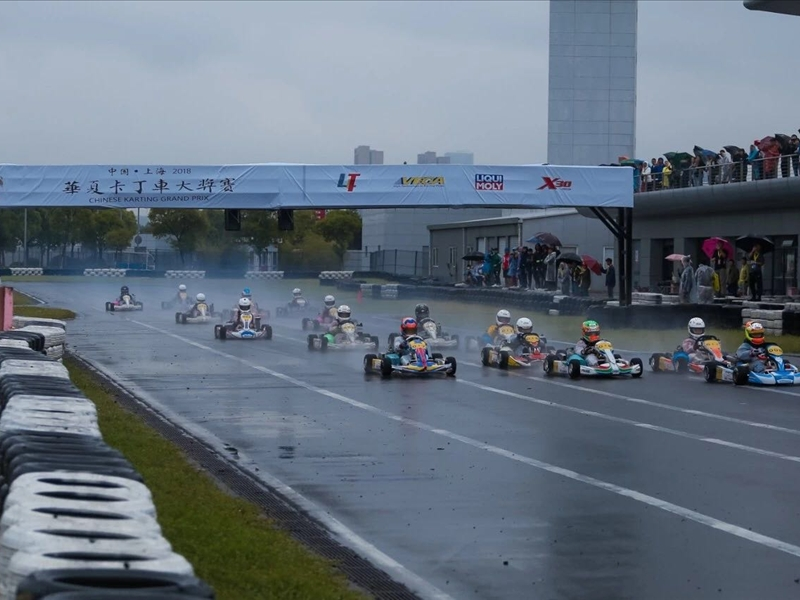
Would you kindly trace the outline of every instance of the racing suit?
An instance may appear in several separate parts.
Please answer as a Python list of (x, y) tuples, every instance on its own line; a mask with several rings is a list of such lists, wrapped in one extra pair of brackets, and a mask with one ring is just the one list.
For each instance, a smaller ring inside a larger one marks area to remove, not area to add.
[[(238, 308), (233, 311), (232, 318), (232, 327), (237, 330), (243, 328), (242, 318), (241, 320), (242, 311)], [(251, 315), (252, 315), (252, 311), (248, 311)]]
[(191, 317), (195, 317), (199, 316), (200, 313), (198, 307), (201, 303), (207, 306), (207, 302), (199, 303), (197, 302), (193, 304), (193, 305), (189, 310), (189, 316)]
[(439, 328), (438, 324), (436, 324), (434, 320), (429, 317), (423, 319), (418, 322), (418, 328), (419, 334), (424, 336), (425, 333), (427, 333), (424, 325), (429, 322), (435, 324), (437, 333), (439, 332)]
[(340, 332), (341, 328), (344, 324), (351, 323), (355, 324), (355, 321), (351, 318), (343, 318), (335, 317), (331, 323), (329, 327), (329, 333), (336, 333)]
[(408, 351), (409, 347), (408, 342), (412, 339), (423, 339), (417, 334), (412, 334), (410, 335), (402, 335), (395, 337), (392, 350), (399, 355), (402, 364), (409, 364), (411, 361), (411, 357)]
[(582, 338), (575, 344), (574, 351), (575, 353), (583, 356), (588, 364), (593, 366), (599, 363), (598, 358), (594, 352), (595, 342), (588, 342)]
[(691, 362), (695, 362), (697, 357), (697, 353), (700, 342), (691, 337), (686, 339), (680, 344), (680, 349), (687, 353)]
[(766, 370), (764, 358), (767, 354), (765, 345), (759, 346), (755, 346), (746, 341), (739, 346), (736, 352), (737, 359), (748, 365), (751, 371), (757, 373), (762, 373)]
[(481, 341), (486, 344), (495, 344), (498, 334), (499, 327), (497, 324), (493, 324), (488, 327), (486, 331), (483, 335)]
[[(300, 296), (296, 297), (294, 297), (290, 303), (291, 306), (301, 306), (306, 307), (307, 303), (304, 297)], [(301, 303), (300, 301), (302, 301), (302, 305)]]

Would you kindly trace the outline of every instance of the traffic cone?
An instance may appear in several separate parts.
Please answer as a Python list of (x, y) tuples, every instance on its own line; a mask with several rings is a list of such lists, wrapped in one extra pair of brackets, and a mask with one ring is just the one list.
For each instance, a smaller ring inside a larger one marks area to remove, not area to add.
[(363, 290), (359, 289), (357, 293), (357, 303), (361, 303), (363, 298)]

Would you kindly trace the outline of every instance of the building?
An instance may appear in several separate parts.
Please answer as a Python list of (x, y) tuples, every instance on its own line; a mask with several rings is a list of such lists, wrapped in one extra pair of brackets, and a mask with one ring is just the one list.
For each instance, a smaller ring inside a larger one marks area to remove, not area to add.
[(470, 152), (464, 151), (459, 151), (457, 152), (446, 152), (445, 155), (449, 160), (450, 164), (474, 165), (474, 154)]
[[(431, 276), (447, 283), (463, 282), (467, 263), (461, 258), (472, 251), (484, 252), (496, 248), (502, 253), (507, 249), (523, 245), (534, 246), (526, 241), (541, 232), (550, 232), (562, 241), (562, 251), (590, 255), (600, 261), (614, 257), (614, 235), (603, 226), (595, 227), (598, 223), (579, 214), (576, 209), (556, 208), (523, 217), (515, 216), (456, 222), (445, 224), (429, 225)], [(602, 289), (605, 282), (593, 276), (593, 289)]]
[(384, 152), (379, 150), (374, 150), (367, 146), (362, 145), (354, 149), (354, 164), (384, 164)]
[(744, 6), (749, 10), (769, 12), (796, 16), (800, 16), (800, 4), (795, 0), (744, 0)]
[(637, 54), (637, 22), (638, 12), (636, 0), (550, 0), (548, 143), (547, 162), (552, 164), (589, 165), (609, 164), (617, 161), (620, 156), (635, 157)]
[(451, 164), (451, 159), (447, 156), (437, 156), (436, 152), (432, 151), (428, 151), (417, 155), (417, 164)]

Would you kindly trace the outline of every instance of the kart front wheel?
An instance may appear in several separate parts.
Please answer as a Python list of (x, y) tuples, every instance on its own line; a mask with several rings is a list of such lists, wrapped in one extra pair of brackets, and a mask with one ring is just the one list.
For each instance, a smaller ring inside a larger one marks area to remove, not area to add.
[(732, 374), (733, 376), (733, 381), (734, 385), (740, 386), (748, 384), (748, 369), (745, 367), (735, 367)]
[(640, 378), (643, 374), (644, 369), (643, 368), (643, 361), (639, 358), (633, 358), (630, 363), (631, 367), (635, 367), (638, 366), (639, 368), (638, 372), (632, 372), (631, 374), (633, 378)]
[(578, 379), (581, 373), (580, 364), (577, 360), (573, 360), (568, 363), (568, 374), (570, 379)]
[(390, 358), (384, 356), (381, 363), (381, 373), (382, 377), (387, 378), (391, 377), (393, 370), (393, 366)]
[(364, 358), (363, 368), (365, 373), (368, 374), (372, 373), (372, 369), (373, 361), (377, 359), (377, 355), (373, 354), (367, 354)]
[(681, 357), (675, 360), (675, 369), (677, 373), (684, 374), (688, 373), (689, 369), (689, 364), (686, 358)]
[(456, 358), (451, 356), (446, 358), (445, 361), (446, 363), (451, 365), (446, 374), (447, 376), (451, 377), (455, 377), (457, 370), (457, 362)]
[(649, 360), (649, 365), (653, 372), (660, 372), (660, 364), (661, 354), (652, 354)]
[(543, 362), (543, 370), (546, 375), (553, 375), (555, 368), (555, 356), (551, 354), (548, 354)]
[(264, 333), (264, 339), (269, 340), (271, 340), (273, 336), (273, 331), (271, 326), (269, 325), (263, 325), (262, 324), (261, 329)]
[(706, 364), (703, 371), (706, 382), (710, 383), (714, 383), (716, 380), (716, 365)]
[(498, 365), (500, 369), (509, 369), (509, 363), (510, 355), (508, 351), (500, 351), (499, 363)]
[(487, 347), (485, 347), (481, 349), (481, 361), (484, 367), (485, 366), (490, 366), (490, 349)]

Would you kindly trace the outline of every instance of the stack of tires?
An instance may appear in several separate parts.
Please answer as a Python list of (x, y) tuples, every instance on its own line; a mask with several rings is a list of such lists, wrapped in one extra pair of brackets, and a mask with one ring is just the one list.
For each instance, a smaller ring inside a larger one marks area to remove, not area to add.
[(67, 368), (42, 353), (41, 340), (18, 336), (23, 330), (0, 333), (0, 599), (97, 600), (102, 598), (149, 599), (168, 599), (214, 598), (213, 590), (195, 577), (191, 563), (174, 551), (162, 534), (151, 495), (135, 468), (116, 450), (105, 443), (98, 428), (96, 408), (70, 380)]

